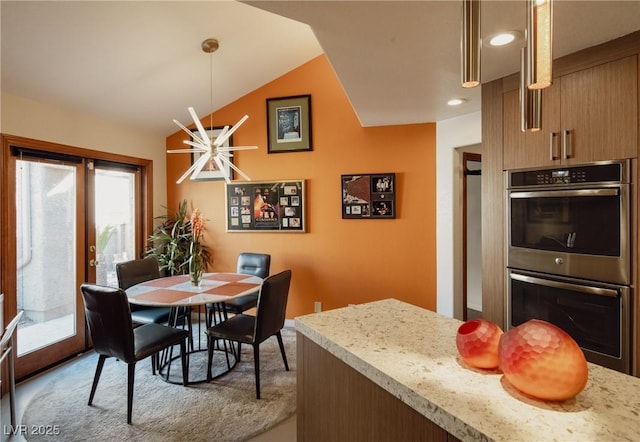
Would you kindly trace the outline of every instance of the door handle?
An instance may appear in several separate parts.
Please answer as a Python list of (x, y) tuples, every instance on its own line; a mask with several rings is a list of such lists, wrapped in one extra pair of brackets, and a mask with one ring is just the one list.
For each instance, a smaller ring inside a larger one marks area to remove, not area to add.
[(564, 130), (563, 131), (563, 137), (562, 141), (563, 149), (563, 159), (568, 159), (572, 157), (572, 148), (570, 140), (570, 130), (566, 129)]
[(592, 286), (552, 280), (548, 279), (539, 278), (532, 276), (511, 272), (509, 276), (511, 279), (523, 282), (549, 287), (595, 295), (613, 297), (617, 297), (621, 294), (618, 290), (601, 287)]
[(556, 150), (557, 152), (556, 145), (557, 147), (556, 138), (557, 134), (555, 132), (551, 132), (550, 135), (550, 160), (554, 160), (558, 159), (558, 155), (556, 155)]

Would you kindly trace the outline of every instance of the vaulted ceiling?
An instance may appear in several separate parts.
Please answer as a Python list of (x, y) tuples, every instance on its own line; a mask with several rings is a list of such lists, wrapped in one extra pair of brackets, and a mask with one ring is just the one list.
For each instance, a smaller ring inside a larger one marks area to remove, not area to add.
[[(437, 121), (480, 109), (480, 88), (466, 90), (460, 87), (460, 36), (461, 1), (194, 1), (1, 1), (1, 44), (2, 92), (111, 120), (165, 136), (178, 130), (171, 120), (190, 121), (186, 108), (192, 106), (202, 116), (231, 102), (325, 52), (361, 122), (365, 126)], [(554, 58), (640, 29), (640, 1), (554, 1)], [(481, 1), (483, 39), (500, 30), (523, 30), (525, 20), (524, 1)], [(485, 82), (518, 71), (520, 41), (507, 48), (482, 47), (482, 78)], [(207, 38), (218, 38), (221, 48), (211, 55), (204, 53), (199, 45)], [(447, 107), (446, 101), (456, 96), (469, 100), (458, 108)]]

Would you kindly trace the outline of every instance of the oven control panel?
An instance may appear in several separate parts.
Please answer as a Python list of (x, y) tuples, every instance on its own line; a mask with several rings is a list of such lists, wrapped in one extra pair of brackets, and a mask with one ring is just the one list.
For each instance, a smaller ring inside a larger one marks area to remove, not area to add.
[(536, 180), (536, 185), (557, 184), (565, 184), (587, 182), (587, 172), (583, 170), (577, 170), (566, 169), (560, 170), (541, 171), (537, 173)]
[(516, 187), (541, 186), (553, 186), (592, 183), (617, 183), (624, 182), (623, 164), (618, 162), (613, 163), (584, 165), (580, 166), (570, 166), (563, 168), (555, 168), (532, 170), (509, 171), (509, 187)]

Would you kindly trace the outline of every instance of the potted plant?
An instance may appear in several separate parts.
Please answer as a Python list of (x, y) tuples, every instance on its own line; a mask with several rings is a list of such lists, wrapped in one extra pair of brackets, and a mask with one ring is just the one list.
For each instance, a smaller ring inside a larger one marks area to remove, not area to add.
[[(160, 270), (169, 276), (189, 273), (189, 263), (191, 259), (191, 247), (193, 236), (191, 221), (191, 217), (187, 212), (187, 201), (183, 200), (179, 205), (177, 210), (172, 216), (166, 215), (155, 218), (162, 221), (152, 234), (148, 239), (150, 246), (146, 253), (147, 256), (153, 256), (157, 258), (160, 265)], [(213, 262), (213, 257), (210, 249), (207, 246), (200, 244), (200, 257), (206, 269)]]

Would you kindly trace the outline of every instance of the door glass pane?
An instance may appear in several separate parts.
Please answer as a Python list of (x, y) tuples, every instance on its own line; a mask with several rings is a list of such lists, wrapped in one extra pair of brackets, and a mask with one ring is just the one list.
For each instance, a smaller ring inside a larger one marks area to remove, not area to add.
[(96, 269), (96, 281), (98, 285), (118, 286), (115, 270), (116, 263), (136, 258), (134, 221), (135, 215), (135, 174), (131, 172), (96, 168), (95, 181), (95, 200), (96, 248), (96, 258), (98, 262)]
[(76, 292), (77, 288), (76, 262), (76, 168), (72, 165), (43, 163), (25, 160), (16, 160), (17, 278), (17, 308), (25, 312), (17, 332), (17, 353), (21, 355), (69, 337), (75, 335)]

